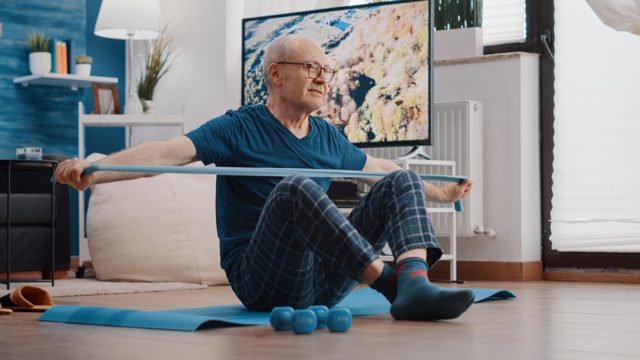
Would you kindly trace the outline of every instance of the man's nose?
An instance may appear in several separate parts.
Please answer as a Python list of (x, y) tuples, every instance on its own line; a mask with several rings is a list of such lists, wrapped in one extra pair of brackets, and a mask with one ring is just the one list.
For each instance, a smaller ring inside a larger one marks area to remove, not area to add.
[(324, 70), (321, 70), (321, 72), (314, 80), (314, 82), (324, 84), (327, 82), (325, 78), (325, 75)]

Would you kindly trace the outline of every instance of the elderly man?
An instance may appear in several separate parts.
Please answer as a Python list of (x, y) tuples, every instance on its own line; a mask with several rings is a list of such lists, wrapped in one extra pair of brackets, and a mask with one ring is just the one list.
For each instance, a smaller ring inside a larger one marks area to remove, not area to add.
[[(312, 179), (302, 176), (291, 176), (284, 179), (222, 176), (217, 181), (217, 222), (221, 251), (221, 263), (236, 294), (245, 306), (251, 309), (267, 310), (275, 306), (307, 307), (313, 304), (335, 305), (361, 281), (382, 293), (392, 303), (391, 314), (396, 319), (421, 320), (451, 319), (459, 316), (472, 304), (474, 296), (470, 290), (442, 289), (429, 282), (426, 271), (441, 257), (442, 251), (434, 235), (425, 204), (426, 199), (450, 203), (465, 196), (471, 189), (471, 181), (439, 188), (421, 181), (415, 173), (402, 170), (391, 161), (370, 157), (354, 146), (328, 122), (310, 115), (322, 107), (327, 98), (328, 84), (336, 71), (329, 68), (323, 50), (307, 38), (281, 37), (269, 46), (263, 58), (263, 71), (270, 89), (266, 105), (245, 106), (214, 119), (185, 135), (165, 141), (147, 142), (104, 158), (102, 164), (182, 165), (198, 160), (223, 166), (256, 167), (280, 167), (384, 171), (390, 174), (376, 182), (369, 179), (372, 189), (355, 207), (348, 217), (344, 216), (326, 195), (330, 179)], [(148, 176), (144, 174), (101, 172), (81, 176), (89, 162), (75, 159), (62, 162), (57, 169), (56, 180), (82, 190), (93, 184)], [(382, 248), (388, 241), (398, 264), (395, 271), (379, 259)]]

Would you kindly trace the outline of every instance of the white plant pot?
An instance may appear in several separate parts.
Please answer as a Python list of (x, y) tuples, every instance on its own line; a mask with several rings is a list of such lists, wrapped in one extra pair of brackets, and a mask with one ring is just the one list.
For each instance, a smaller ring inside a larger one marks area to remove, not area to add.
[(89, 77), (91, 72), (91, 64), (76, 64), (76, 75), (85, 77)]
[(434, 60), (445, 60), (463, 58), (477, 57), (483, 55), (483, 43), (482, 28), (476, 27), (459, 29), (445, 30), (435, 31), (434, 40)]
[(144, 111), (144, 114), (151, 115), (149, 114), (154, 114), (155, 110), (155, 105), (153, 100), (142, 100), (144, 103), (143, 108), (146, 107), (146, 111)]
[(51, 70), (51, 54), (48, 52), (33, 52), (29, 54), (29, 66), (30, 72), (34, 75), (40, 75), (49, 73)]
[(136, 115), (143, 114), (143, 108), (141, 102), (136, 92), (131, 92), (127, 97), (125, 103), (125, 114)]

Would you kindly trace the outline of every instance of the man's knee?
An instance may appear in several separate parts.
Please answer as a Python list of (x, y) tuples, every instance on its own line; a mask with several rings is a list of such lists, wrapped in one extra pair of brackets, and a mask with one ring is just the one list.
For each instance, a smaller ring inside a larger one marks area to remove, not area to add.
[(401, 169), (388, 174), (385, 178), (397, 185), (401, 185), (417, 183), (422, 183), (420, 178), (414, 171)]
[(315, 182), (308, 177), (303, 175), (289, 175), (279, 182), (274, 189), (274, 192), (278, 194), (285, 194), (291, 196), (297, 196), (303, 193), (308, 193), (313, 190), (320, 188)]

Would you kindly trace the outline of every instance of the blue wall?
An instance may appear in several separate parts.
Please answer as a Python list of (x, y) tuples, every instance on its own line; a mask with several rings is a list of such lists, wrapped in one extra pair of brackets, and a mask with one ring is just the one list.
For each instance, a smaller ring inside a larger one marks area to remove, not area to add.
[[(78, 54), (86, 53), (93, 57), (92, 75), (119, 77), (118, 90), (121, 105), (124, 109), (125, 41), (98, 38), (92, 34), (101, 2), (97, 0), (0, 0), (0, 21), (3, 25), (3, 35), (0, 39), (0, 156), (14, 156), (16, 147), (31, 146), (42, 147), (45, 154), (60, 154), (71, 157), (77, 156), (77, 103), (82, 100), (88, 110), (94, 108), (91, 89), (73, 91), (66, 87), (34, 86), (24, 87), (13, 84), (13, 78), (29, 74), (28, 60), (27, 37), (33, 30), (45, 32), (47, 37), (75, 40)], [(94, 152), (108, 153), (121, 149), (124, 145), (124, 130), (120, 128), (98, 129), (92, 128), (87, 131), (87, 154)], [(78, 255), (77, 210), (77, 193), (72, 190), (71, 201), (71, 255)]]
[(15, 154), (15, 147), (32, 146), (42, 147), (46, 154), (63, 154), (69, 156), (77, 155), (77, 102), (84, 98), (84, 91), (73, 91), (68, 88), (36, 86), (23, 87), (12, 83), (14, 78), (29, 74), (27, 38), (33, 30), (45, 32), (47, 37), (55, 37), (61, 39), (75, 39), (78, 53), (86, 53), (86, 40), (84, 32), (86, 25), (85, 0), (64, 0), (52, 2), (40, 0), (1, 0), (0, 5), (0, 20), (3, 24), (4, 33), (0, 41), (0, 154)]

